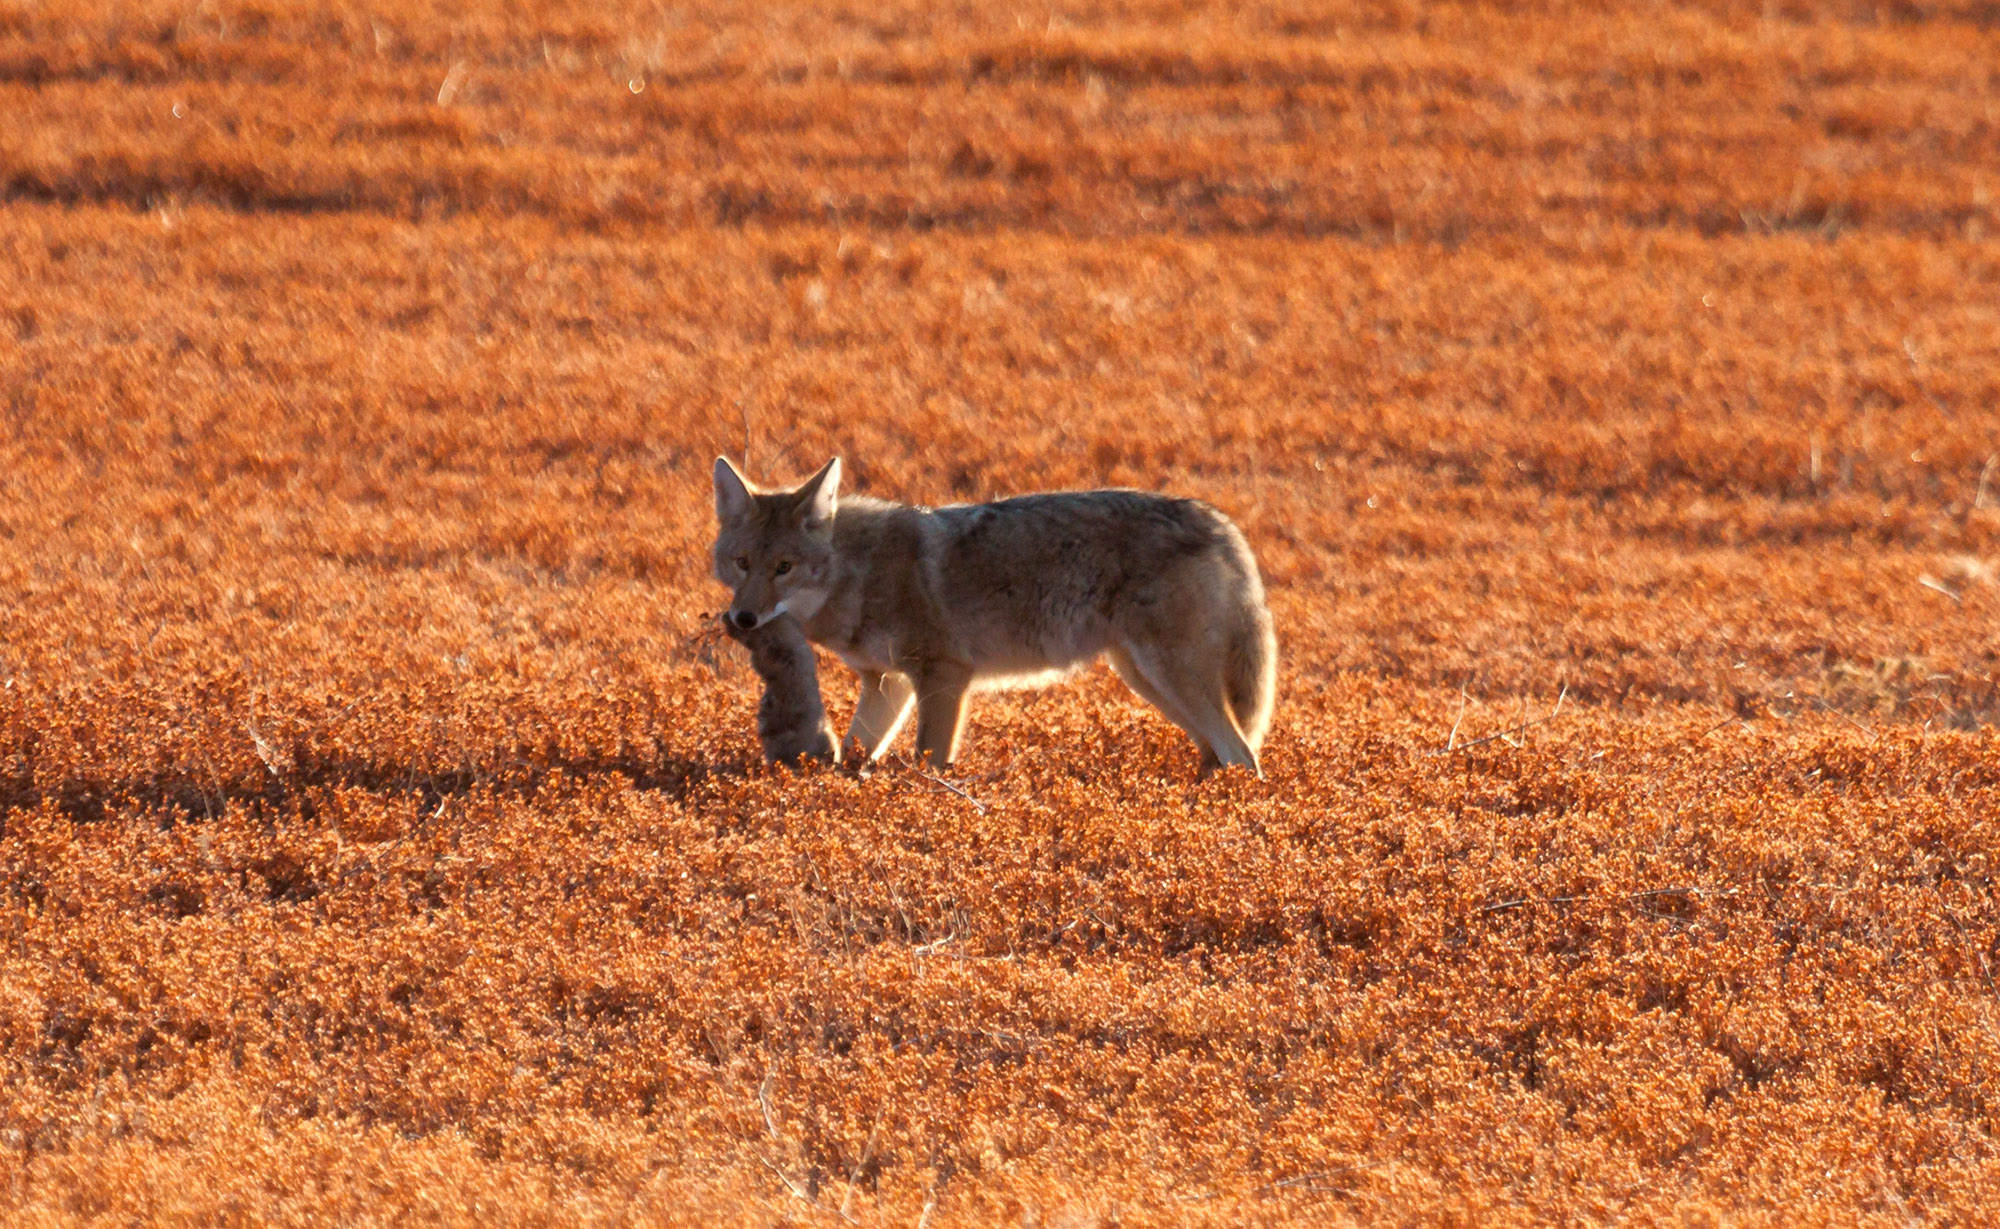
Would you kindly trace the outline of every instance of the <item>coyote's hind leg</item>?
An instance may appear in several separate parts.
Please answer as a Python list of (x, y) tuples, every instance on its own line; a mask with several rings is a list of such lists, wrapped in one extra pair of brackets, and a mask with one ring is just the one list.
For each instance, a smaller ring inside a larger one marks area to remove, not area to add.
[(1130, 645), (1124, 651), (1135, 671), (1160, 698), (1153, 701), (1194, 739), (1200, 751), (1202, 776), (1219, 766), (1242, 766), (1262, 777), (1257, 754), (1244, 737), (1226, 703), (1221, 669), (1204, 669), (1202, 662), (1146, 646)]
[(1116, 673), (1136, 695), (1154, 707), (1172, 723), (1183, 730), (1195, 743), (1200, 754), (1204, 774), (1216, 764), (1215, 754), (1204, 737), (1172, 698), (1153, 685), (1139, 669), (1129, 653), (1123, 647), (1112, 647), (1105, 655)]

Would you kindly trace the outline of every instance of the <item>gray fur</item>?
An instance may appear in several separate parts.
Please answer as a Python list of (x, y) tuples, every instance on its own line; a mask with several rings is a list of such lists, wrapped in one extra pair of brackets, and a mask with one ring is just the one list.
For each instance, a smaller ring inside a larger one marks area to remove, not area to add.
[[(880, 754), (915, 702), (919, 753), (941, 766), (953, 762), (969, 687), (1041, 680), (1107, 655), (1130, 686), (1195, 738), (1204, 771), (1223, 763), (1258, 769), (1258, 751), (1271, 719), (1277, 650), (1257, 565), (1240, 532), (1221, 512), (1199, 501), (1129, 490), (1051, 493), (934, 509), (838, 494), (837, 459), (796, 490), (764, 493), (744, 482), (749, 503), (721, 521), (715, 552), (717, 576), (737, 589), (733, 610), (750, 619), (789, 611), (812, 640), (836, 653), (861, 676), (861, 697), (849, 738), (869, 757)], [(727, 484), (743, 481), (732, 465), (717, 460), (718, 505)]]

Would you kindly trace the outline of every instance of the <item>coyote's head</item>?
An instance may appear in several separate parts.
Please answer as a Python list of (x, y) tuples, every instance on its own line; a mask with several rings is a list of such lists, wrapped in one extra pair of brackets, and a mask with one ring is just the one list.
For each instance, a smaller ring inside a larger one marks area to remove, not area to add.
[(801, 620), (810, 618), (825, 600), (831, 580), (833, 526), (841, 464), (836, 457), (797, 489), (765, 492), (755, 487), (725, 458), (718, 458), (713, 471), (719, 531), (714, 548), (715, 575), (735, 592), (728, 618), (737, 628), (750, 630), (786, 612)]

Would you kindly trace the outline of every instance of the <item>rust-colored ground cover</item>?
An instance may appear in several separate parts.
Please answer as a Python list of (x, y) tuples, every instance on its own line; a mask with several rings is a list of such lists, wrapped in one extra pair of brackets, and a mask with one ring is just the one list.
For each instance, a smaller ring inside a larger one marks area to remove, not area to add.
[[(2000, 1205), (1999, 715), (2000, 331), (1993, 6), (1962, 2), (1054, 7), (52, 3), (0, 7), (0, 1219), (10, 1224), (1033, 1224), (1978, 1221)], [(1201, 495), (1237, 518), (1263, 562), (1285, 657), (1266, 780), (1195, 781), (1191, 746), (1100, 668), (1066, 689), (980, 699), (956, 792), (893, 766), (868, 779), (762, 770), (741, 650), (707, 637), (708, 461), (725, 450), (778, 479), (842, 454), (854, 488), (928, 503), (1111, 482)]]

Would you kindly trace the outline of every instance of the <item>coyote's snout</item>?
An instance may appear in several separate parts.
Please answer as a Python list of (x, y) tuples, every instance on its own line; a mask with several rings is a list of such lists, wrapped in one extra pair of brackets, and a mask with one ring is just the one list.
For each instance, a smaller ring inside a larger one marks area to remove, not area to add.
[(1204, 772), (1223, 764), (1254, 770), (1273, 705), (1276, 647), (1258, 568), (1240, 532), (1222, 513), (1202, 502), (1128, 490), (1050, 493), (934, 510), (839, 494), (840, 462), (836, 458), (796, 489), (760, 490), (722, 457), (713, 472), (719, 530), (713, 554), (716, 576), (735, 590), (728, 621), (744, 632), (785, 614), (860, 674), (860, 699), (847, 737), (850, 750), (866, 759), (880, 755), (915, 708), (918, 755), (941, 767), (954, 763), (970, 688), (1069, 671), (1102, 654), (1130, 687), (1195, 739)]

